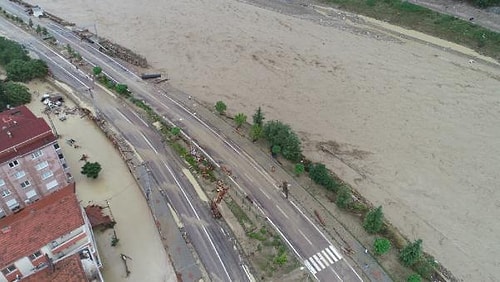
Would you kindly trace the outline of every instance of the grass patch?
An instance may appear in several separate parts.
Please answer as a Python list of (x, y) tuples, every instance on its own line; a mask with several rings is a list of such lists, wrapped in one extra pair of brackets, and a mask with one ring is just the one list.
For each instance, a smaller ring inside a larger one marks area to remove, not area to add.
[(397, 0), (323, 0), (326, 2), (334, 5), (341, 9), (368, 16), (377, 19), (432, 35), (473, 49), (480, 53), (493, 58), (498, 61), (500, 60), (500, 33), (495, 32), (479, 26), (473, 23), (451, 16), (440, 13), (408, 2)]
[[(228, 207), (236, 218), (245, 231), (246, 231), (253, 228), (249, 228), (249, 226), (252, 227), (254, 226), (253, 222), (250, 219), (246, 213), (242, 210), (240, 206), (231, 199), (225, 200)], [(251, 233), (247, 233), (248, 236)]]

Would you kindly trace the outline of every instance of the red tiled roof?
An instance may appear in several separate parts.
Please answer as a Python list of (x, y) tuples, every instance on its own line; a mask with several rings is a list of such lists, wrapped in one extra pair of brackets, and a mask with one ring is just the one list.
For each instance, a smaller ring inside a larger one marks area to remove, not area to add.
[(60, 190), (53, 193), (26, 207), (22, 211), (6, 217), (0, 220), (0, 269), (23, 257), (30, 255), (52, 241), (83, 225), (84, 221), (81, 211), (80, 206), (75, 193), (75, 184), (73, 183)]
[(96, 205), (91, 205), (84, 208), (86, 214), (89, 220), (92, 227), (97, 227), (101, 226), (106, 227), (113, 226), (114, 222), (111, 220), (110, 216), (106, 215), (102, 212), (103, 207)]
[(27, 282), (88, 282), (78, 252), (58, 262), (54, 266), (53, 272), (49, 266), (40, 271), (33, 274), (22, 279), (22, 281)]
[(18, 155), (23, 155), (43, 146), (57, 139), (44, 119), (36, 116), (25, 106), (20, 106), (0, 113), (0, 164), (11, 159)]

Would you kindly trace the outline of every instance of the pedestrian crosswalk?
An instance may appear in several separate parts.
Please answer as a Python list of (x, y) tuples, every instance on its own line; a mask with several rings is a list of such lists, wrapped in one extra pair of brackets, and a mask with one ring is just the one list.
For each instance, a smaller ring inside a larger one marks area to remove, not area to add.
[(340, 260), (342, 257), (338, 251), (331, 245), (326, 248), (320, 251), (308, 258), (308, 259), (304, 260), (304, 264), (309, 270), (313, 275), (321, 271), (330, 265)]

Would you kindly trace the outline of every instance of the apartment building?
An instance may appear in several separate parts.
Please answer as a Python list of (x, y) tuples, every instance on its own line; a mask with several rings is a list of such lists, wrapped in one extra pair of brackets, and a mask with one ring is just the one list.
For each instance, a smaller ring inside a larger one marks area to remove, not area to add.
[(16, 213), (0, 220), (0, 282), (21, 281), (103, 281), (99, 268), (102, 267), (98, 254), (90, 223), (75, 194), (75, 184), (73, 183), (28, 206)]
[(67, 186), (73, 180), (56, 137), (49, 126), (42, 117), (36, 117), (26, 106), (21, 106), (0, 113), (0, 218), (11, 214), (63, 187)]

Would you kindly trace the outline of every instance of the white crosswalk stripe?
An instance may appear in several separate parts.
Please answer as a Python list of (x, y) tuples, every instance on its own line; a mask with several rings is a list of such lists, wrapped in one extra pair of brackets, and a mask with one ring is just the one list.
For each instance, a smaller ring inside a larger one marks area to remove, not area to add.
[(309, 260), (317, 272), (321, 271), (322, 270), (315, 261), (312, 257), (310, 258), (309, 259)]
[(339, 259), (343, 258), (342, 257), (336, 249), (331, 245), (329, 246), (330, 250), (332, 250), (337, 257)]
[(308, 258), (308, 259), (304, 260), (304, 264), (313, 275), (321, 271), (330, 265), (331, 265), (343, 258), (336, 249), (331, 245), (326, 248), (320, 251)]
[(313, 255), (314, 260), (316, 260), (316, 261), (321, 268), (321, 270), (325, 268), (326, 268), (326, 267), (318, 257), (316, 253), (315, 255)]
[(335, 262), (339, 260), (338, 259), (329, 248), (326, 248), (325, 250)]
[(330, 258), (331, 257), (327, 255), (324, 249), (322, 252), (321, 250), (321, 252), (325, 258), (329, 261), (330, 264), (332, 264), (335, 262)]
[(317, 272), (315, 268), (313, 267), (312, 266), (307, 259), (306, 261), (305, 259), (304, 264), (313, 275), (315, 275)]

